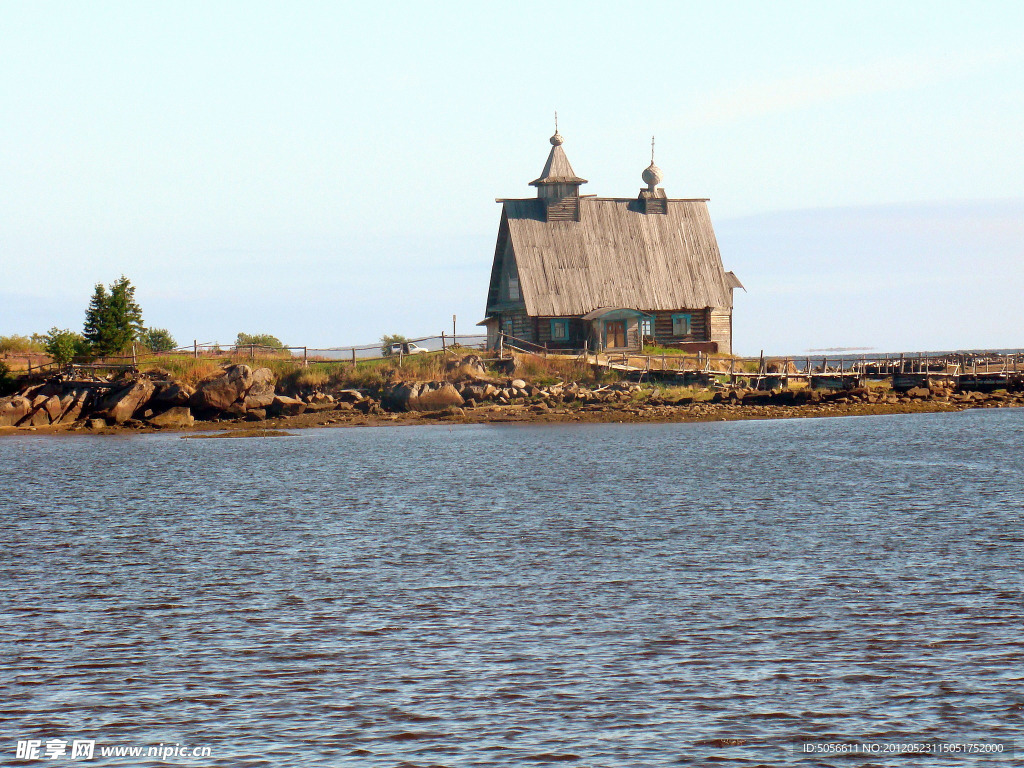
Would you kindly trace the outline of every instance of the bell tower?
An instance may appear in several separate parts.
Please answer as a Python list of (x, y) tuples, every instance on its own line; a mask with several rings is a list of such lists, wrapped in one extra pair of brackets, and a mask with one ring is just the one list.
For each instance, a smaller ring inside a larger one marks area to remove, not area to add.
[(540, 177), (529, 183), (537, 188), (537, 196), (544, 207), (546, 221), (580, 221), (579, 189), (587, 180), (576, 176), (562, 147), (564, 140), (557, 130), (557, 112), (555, 118), (555, 134), (549, 139), (552, 146)]

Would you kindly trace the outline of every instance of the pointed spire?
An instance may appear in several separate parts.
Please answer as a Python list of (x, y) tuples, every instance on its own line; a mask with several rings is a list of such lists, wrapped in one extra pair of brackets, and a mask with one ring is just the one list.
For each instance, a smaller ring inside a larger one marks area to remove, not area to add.
[(576, 176), (562, 148), (565, 139), (558, 133), (557, 112), (555, 112), (555, 133), (550, 137), (551, 149), (540, 177), (530, 182), (530, 185), (537, 186), (552, 184), (566, 184), (579, 185), (587, 182), (587, 180)]

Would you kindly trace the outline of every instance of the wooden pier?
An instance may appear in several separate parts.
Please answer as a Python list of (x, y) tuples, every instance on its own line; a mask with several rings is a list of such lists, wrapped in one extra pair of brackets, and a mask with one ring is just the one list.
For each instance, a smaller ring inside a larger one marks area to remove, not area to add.
[(915, 388), (940, 386), (969, 391), (1024, 390), (1024, 352), (946, 352), (852, 357), (848, 356), (725, 358), (711, 356), (647, 355), (632, 352), (587, 354), (590, 363), (635, 378), (654, 380), (686, 386), (759, 389), (763, 390), (788, 389), (794, 381), (816, 390), (842, 390), (865, 386), (872, 381), (888, 381), (893, 391), (904, 392)]

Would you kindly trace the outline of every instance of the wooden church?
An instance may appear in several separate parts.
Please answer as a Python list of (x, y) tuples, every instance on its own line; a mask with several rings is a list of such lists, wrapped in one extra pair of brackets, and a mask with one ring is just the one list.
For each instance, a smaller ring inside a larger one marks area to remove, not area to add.
[(550, 140), (552, 147), (540, 176), (529, 184), (537, 188), (537, 198), (499, 199), (502, 209), (483, 324), (487, 329), (489, 347), (497, 346), (498, 334), (554, 349), (627, 350), (651, 343), (691, 350), (731, 354), (733, 290), (741, 285), (734, 273), (725, 272), (705, 199), (673, 199), (658, 185), (664, 176), (653, 160), (641, 175), (646, 187), (634, 198), (603, 198), (579, 193), (584, 180), (575, 174), (563, 149), (563, 137), (556, 131)]

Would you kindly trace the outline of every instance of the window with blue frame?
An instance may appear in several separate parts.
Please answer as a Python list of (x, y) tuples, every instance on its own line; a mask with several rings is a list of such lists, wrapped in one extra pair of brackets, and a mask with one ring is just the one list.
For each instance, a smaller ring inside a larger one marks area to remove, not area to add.
[(647, 337), (653, 337), (653, 328), (652, 319), (648, 318), (642, 318), (640, 321), (640, 327), (642, 336)]
[(672, 314), (672, 320), (673, 336), (686, 336), (692, 334), (692, 318), (691, 314)]
[(569, 337), (569, 321), (566, 319), (551, 319), (551, 339), (554, 341), (568, 341)]

